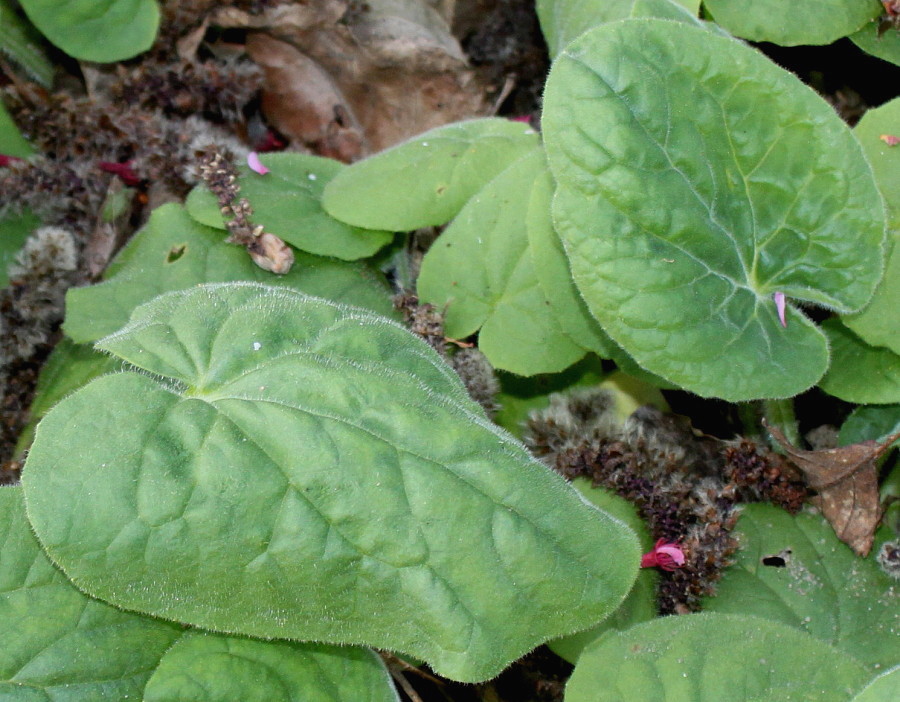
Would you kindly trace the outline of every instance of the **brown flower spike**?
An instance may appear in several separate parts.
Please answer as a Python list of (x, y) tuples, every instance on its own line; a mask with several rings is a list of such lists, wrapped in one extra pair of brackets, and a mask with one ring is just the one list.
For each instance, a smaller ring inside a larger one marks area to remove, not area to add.
[(773, 426), (767, 426), (769, 431), (784, 449), (791, 461), (805, 476), (810, 486), (819, 493), (815, 501), (839, 538), (846, 543), (860, 556), (866, 556), (872, 548), (874, 533), (881, 516), (878, 489), (876, 460), (887, 451), (900, 436), (900, 432), (886, 438), (883, 442), (869, 441), (825, 450), (807, 451), (796, 448), (787, 441), (782, 432)]

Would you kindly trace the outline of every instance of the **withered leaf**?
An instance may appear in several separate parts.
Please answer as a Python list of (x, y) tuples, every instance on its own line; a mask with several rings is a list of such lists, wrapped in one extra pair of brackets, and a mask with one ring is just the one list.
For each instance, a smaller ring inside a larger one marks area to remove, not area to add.
[(767, 426), (768, 429), (784, 449), (789, 458), (804, 475), (810, 486), (818, 492), (817, 504), (839, 538), (846, 543), (860, 556), (868, 555), (873, 543), (875, 530), (880, 518), (880, 512), (876, 460), (889, 449), (892, 443), (900, 436), (900, 431), (881, 442), (872, 440), (835, 448), (811, 451), (801, 450), (791, 445), (776, 426)]

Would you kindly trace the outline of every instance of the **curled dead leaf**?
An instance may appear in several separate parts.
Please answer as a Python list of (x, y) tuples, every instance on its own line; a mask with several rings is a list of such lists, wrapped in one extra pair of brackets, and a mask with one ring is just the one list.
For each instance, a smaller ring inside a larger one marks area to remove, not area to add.
[(247, 245), (248, 253), (256, 265), (263, 269), (279, 275), (283, 275), (289, 272), (294, 262), (294, 255), (292, 249), (288, 246), (278, 237), (272, 234), (263, 232), (253, 241)]
[(846, 543), (860, 556), (866, 556), (872, 548), (875, 530), (881, 517), (876, 462), (900, 436), (900, 432), (886, 438), (883, 442), (868, 441), (835, 448), (812, 451), (801, 450), (791, 445), (776, 426), (767, 426), (769, 431), (784, 449), (792, 463), (803, 473), (811, 488), (818, 492), (817, 504), (839, 538)]

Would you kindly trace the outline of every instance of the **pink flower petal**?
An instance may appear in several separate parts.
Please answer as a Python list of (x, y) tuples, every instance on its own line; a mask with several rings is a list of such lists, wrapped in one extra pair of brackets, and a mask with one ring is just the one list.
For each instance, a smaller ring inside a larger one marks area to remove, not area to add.
[(677, 544), (666, 542), (660, 538), (656, 543), (651, 551), (642, 555), (641, 568), (658, 567), (664, 570), (671, 571), (683, 566), (686, 560), (684, 553)]
[(23, 160), (17, 157), (0, 154), (0, 167), (6, 167), (11, 163), (15, 161), (19, 161)]
[(248, 154), (247, 161), (249, 168), (258, 174), (263, 175), (269, 173), (269, 169), (262, 164), (256, 151), (252, 151)]
[(122, 163), (102, 161), (98, 162), (98, 167), (102, 170), (116, 175), (128, 186), (132, 187), (140, 184), (141, 178), (136, 174), (132, 168), (132, 161), (129, 160)]
[(900, 144), (900, 138), (894, 135), (886, 134), (882, 134), (879, 138), (889, 146), (893, 147)]
[(786, 328), (785, 307), (785, 295), (781, 292), (774, 292), (773, 297), (781, 325)]

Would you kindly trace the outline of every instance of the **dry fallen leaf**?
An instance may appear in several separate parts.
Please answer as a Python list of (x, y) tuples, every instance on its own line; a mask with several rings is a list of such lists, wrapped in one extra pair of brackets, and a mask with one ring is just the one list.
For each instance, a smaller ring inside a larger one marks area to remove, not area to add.
[(370, 0), (365, 3), (351, 3), (346, 0), (321, 0), (315, 3), (268, 8), (256, 16), (230, 8), (221, 8), (210, 19), (215, 26), (257, 29), (246, 45), (249, 55), (266, 73), (262, 107), (269, 121), (284, 135), (315, 152), (348, 161), (373, 153), (437, 126), (460, 120), (491, 114), (488, 92), (468, 63), (444, 16), (424, 0)]
[(817, 504), (839, 538), (846, 543), (860, 556), (866, 556), (873, 545), (874, 533), (881, 516), (879, 498), (876, 460), (891, 447), (892, 443), (900, 436), (900, 432), (889, 437), (884, 442), (868, 441), (830, 449), (807, 451), (796, 448), (787, 441), (782, 432), (772, 425), (767, 428), (784, 449), (791, 461), (801, 470), (810, 486), (818, 492)]

